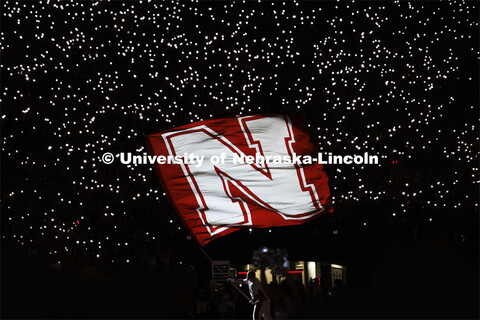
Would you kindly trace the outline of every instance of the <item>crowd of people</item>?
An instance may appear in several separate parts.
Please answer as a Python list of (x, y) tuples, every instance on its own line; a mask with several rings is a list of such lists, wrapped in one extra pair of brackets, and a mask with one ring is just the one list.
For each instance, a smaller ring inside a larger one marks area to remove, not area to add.
[[(421, 297), (426, 291), (438, 299), (432, 277), (447, 266), (457, 268), (456, 260), (473, 267), (478, 259), (479, 176), (478, 171), (478, 4), (474, 2), (395, 2), (372, 4), (365, 2), (138, 2), (1, 2), (2, 107), (1, 129), (1, 225), (2, 246), (13, 252), (4, 262), (22, 284), (22, 272), (33, 273), (17, 266), (33, 259), (39, 269), (52, 274), (54, 286), (40, 280), (38, 294), (48, 287), (70, 292), (61, 279), (101, 278), (99, 286), (123, 302), (120, 308), (134, 317), (148, 299), (148, 314), (158, 317), (245, 317), (249, 308), (228, 285), (216, 291), (210, 287), (210, 265), (174, 211), (152, 167), (101, 163), (104, 152), (148, 152), (144, 135), (207, 119), (269, 113), (295, 114), (305, 117), (312, 137), (321, 152), (343, 155), (367, 152), (380, 156), (379, 165), (326, 165), (334, 211), (300, 226), (238, 231), (208, 244), (206, 249), (214, 259), (249, 264), (253, 251), (264, 245), (287, 251), (289, 260), (341, 259), (349, 266), (349, 282), (329, 293), (313, 283), (298, 291), (293, 283), (271, 284), (273, 317), (318, 315), (320, 309), (334, 317), (339, 297), (387, 296), (402, 299), (401, 293), (416, 291), (412, 296)], [(141, 288), (123, 277), (151, 277), (158, 286), (168, 283), (175, 292), (171, 298), (152, 289), (152, 297), (163, 297), (165, 310), (156, 310), (149, 295), (134, 296)], [(383, 272), (396, 265), (385, 256), (410, 271), (412, 290)], [(59, 311), (58, 316), (95, 314), (91, 308), (78, 309), (59, 293), (54, 295), (70, 307)], [(107, 288), (113, 278), (128, 282), (133, 293)], [(405, 262), (423, 261), (429, 268), (428, 274), (409, 269)], [(462, 305), (453, 294), (458, 288), (447, 279), (445, 296)], [(438, 260), (437, 249), (445, 246), (451, 249), (447, 263)], [(461, 291), (472, 292), (468, 278), (462, 278)], [(26, 260), (17, 260), (15, 251), (25, 251)], [(425, 260), (431, 251), (438, 265)], [(103, 306), (105, 314), (112, 310), (113, 303)], [(135, 301), (129, 304), (118, 291)]]

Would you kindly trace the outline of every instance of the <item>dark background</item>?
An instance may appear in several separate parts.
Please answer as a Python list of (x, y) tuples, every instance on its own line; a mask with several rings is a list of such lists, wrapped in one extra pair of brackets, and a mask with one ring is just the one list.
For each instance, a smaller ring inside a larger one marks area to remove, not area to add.
[[(1, 132), (2, 318), (192, 318), (196, 290), (209, 285), (210, 266), (169, 205), (152, 166), (105, 165), (100, 161), (103, 152), (147, 152), (144, 135), (205, 119), (260, 113), (298, 114), (304, 116), (321, 151), (336, 154), (370, 153), (381, 156), (380, 165), (361, 166), (335, 165), (326, 166), (335, 211), (301, 226), (240, 231), (212, 242), (204, 248), (214, 259), (249, 264), (253, 251), (262, 246), (286, 249), (289, 260), (340, 261), (348, 267), (347, 291), (344, 300), (320, 306), (299, 303), (289, 318), (478, 318), (478, 121), (479, 32), (477, 2), (399, 2), (163, 2), (159, 3), (113, 2), (1, 2)], [(208, 317), (219, 317), (213, 310)]]

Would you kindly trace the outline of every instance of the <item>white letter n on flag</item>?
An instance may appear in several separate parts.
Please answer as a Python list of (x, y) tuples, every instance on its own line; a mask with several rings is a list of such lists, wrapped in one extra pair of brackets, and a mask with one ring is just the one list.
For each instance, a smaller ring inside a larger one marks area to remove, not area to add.
[[(234, 161), (234, 157), (250, 156), (277, 157), (288, 160), (295, 155), (315, 154), (316, 150), (302, 126), (287, 116), (252, 116), (204, 121), (147, 136), (150, 150), (154, 155), (179, 156), (190, 154), (205, 157), (201, 165), (184, 163), (180, 164), (157, 164), (156, 168), (177, 212), (198, 242), (203, 245), (215, 238), (237, 230), (242, 227), (272, 227), (299, 224), (331, 209), (327, 177), (320, 164), (304, 166), (289, 162), (255, 164), (239, 163)], [(213, 156), (219, 158), (224, 153), (224, 160), (214, 164), (210, 160)]]

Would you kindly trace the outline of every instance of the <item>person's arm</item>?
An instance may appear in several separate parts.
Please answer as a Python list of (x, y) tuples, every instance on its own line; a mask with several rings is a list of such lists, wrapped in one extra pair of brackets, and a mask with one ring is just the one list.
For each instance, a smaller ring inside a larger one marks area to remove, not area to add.
[(251, 293), (253, 296), (252, 300), (250, 302), (251, 304), (255, 304), (258, 302), (263, 300), (263, 296), (260, 291), (261, 282), (257, 279), (256, 278), (253, 282), (252, 287), (252, 291)]
[[(228, 281), (232, 283), (233, 284), (246, 284), (248, 283), (247, 279), (236, 279), (228, 278)], [(250, 301), (249, 299), (250, 304), (254, 305), (259, 301), (258, 298), (258, 293), (257, 295), (253, 295), (253, 297)]]

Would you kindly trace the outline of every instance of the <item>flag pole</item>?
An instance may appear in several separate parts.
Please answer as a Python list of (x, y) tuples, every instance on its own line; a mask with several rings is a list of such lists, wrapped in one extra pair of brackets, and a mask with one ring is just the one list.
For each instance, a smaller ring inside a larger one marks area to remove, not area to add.
[(214, 265), (220, 273), (224, 276), (227, 281), (228, 282), (232, 284), (249, 302), (251, 299), (245, 293), (232, 282), (229, 281), (229, 277), (226, 275), (224, 273), (213, 261), (210, 257), (202, 247), (200, 247), (200, 249), (205, 256), (210, 262), (210, 263)]

